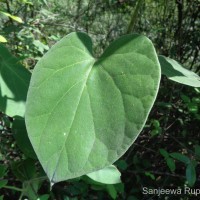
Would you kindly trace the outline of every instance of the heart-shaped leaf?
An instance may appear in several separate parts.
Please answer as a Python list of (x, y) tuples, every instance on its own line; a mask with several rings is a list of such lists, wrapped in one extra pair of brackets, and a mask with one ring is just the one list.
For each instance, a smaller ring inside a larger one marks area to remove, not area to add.
[(73, 178), (98, 170), (110, 165), (124, 154), (137, 137), (144, 125), (156, 97), (159, 85), (160, 77), (160, 67), (155, 50), (150, 40), (143, 36), (137, 35), (128, 35), (120, 38), (111, 44), (99, 59), (95, 59), (92, 54), (92, 43), (90, 38), (84, 33), (71, 33), (64, 38), (50, 49), (47, 53), (38, 63), (34, 70), (32, 77), (28, 94), (26, 112), (25, 116), (28, 134), (31, 142), (42, 165), (49, 178), (52, 182), (56, 182)]
[(7, 48), (0, 44), (0, 111), (2, 111), (6, 114), (12, 117), (17, 115), (23, 117), (24, 117), (25, 111), (25, 103), (29, 84), (31, 76), (31, 74), (27, 69), (22, 66), (16, 58), (11, 55)]

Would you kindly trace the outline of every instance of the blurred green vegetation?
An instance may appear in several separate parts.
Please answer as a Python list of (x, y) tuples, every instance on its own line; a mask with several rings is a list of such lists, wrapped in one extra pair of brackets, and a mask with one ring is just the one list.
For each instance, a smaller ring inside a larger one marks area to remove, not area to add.
[[(0, 120), (0, 194), (0, 199), (24, 199), (20, 192), (23, 187), (23, 195), (30, 199), (61, 199), (65, 200), (92, 199), (126, 199), (130, 200), (143, 199), (157, 199), (157, 195), (142, 195), (142, 188), (182, 188), (186, 185), (198, 189), (200, 185), (200, 138), (200, 90), (198, 89), (172, 82), (163, 77), (161, 83), (159, 95), (144, 129), (133, 145), (120, 160), (115, 163), (122, 174), (122, 183), (114, 185), (100, 185), (85, 178), (59, 183), (53, 186), (52, 190), (38, 161), (33, 158), (29, 158), (18, 146), (16, 137), (12, 130), (13, 119), (1, 113)], [(86, 32), (93, 38), (94, 48), (94, 54), (98, 57), (113, 40), (122, 35), (129, 33), (137, 33), (144, 34), (152, 40), (158, 53), (175, 59), (185, 66), (198, 74), (200, 73), (200, 14), (199, 10), (200, 5), (199, 0), (75, 0), (0, 0), (0, 34), (6, 41), (2, 40), (6, 46), (20, 61), (27, 69), (32, 70), (37, 62), (53, 44), (72, 31), (81, 31)], [(196, 199), (194, 195), (185, 194), (177, 196), (163, 195), (161, 199)]]

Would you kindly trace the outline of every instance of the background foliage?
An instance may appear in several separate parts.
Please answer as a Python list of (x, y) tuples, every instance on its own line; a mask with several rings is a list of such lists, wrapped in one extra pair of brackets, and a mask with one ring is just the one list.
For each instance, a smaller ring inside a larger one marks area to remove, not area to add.
[[(161, 83), (159, 95), (144, 129), (136, 141), (123, 157), (115, 163), (122, 174), (122, 183), (113, 185), (103, 185), (95, 182), (86, 177), (54, 185), (51, 191), (45, 175), (33, 152), (27, 152), (29, 145), (23, 122), (20, 125), (18, 133), (12, 131), (17, 123), (11, 118), (1, 113), (0, 117), (0, 191), (1, 199), (18, 199), (26, 197), (30, 199), (105, 199), (126, 199), (130, 200), (158, 198), (152, 195), (142, 195), (142, 187), (155, 188), (183, 188), (185, 184), (197, 189), (200, 184), (199, 168), (200, 152), (200, 130), (199, 126), (200, 118), (200, 89), (181, 85), (170, 81), (163, 77)], [(198, 74), (200, 73), (200, 39), (199, 35), (200, 27), (200, 5), (198, 0), (160, 0), (156, 1), (150, 0), (77, 0), (73, 1), (59, 0), (31, 0), (0, 0), (0, 39), (8, 48), (20, 61), (26, 68), (32, 70), (37, 62), (48, 49), (65, 35), (73, 31), (85, 31), (93, 38), (95, 53), (98, 57), (112, 41), (123, 34), (136, 32), (147, 36), (152, 40), (158, 53), (175, 59), (185, 66)], [(182, 197), (178, 196), (177, 199), (194, 199), (194, 195), (183, 195)], [(19, 134), (24, 134), (25, 141), (20, 140)], [(166, 194), (166, 199), (172, 198)]]

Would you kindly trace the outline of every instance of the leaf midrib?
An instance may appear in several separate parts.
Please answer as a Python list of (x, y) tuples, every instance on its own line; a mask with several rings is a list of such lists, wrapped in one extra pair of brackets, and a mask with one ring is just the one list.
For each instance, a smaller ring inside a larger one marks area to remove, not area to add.
[[(86, 76), (85, 81), (83, 84), (83, 86), (81, 92), (80, 97), (77, 104), (76, 109), (74, 113), (74, 114), (71, 125), (70, 126), (68, 136), (69, 136), (72, 126), (74, 122), (75, 117), (80, 103), (82, 95), (84, 90), (89, 76), (94, 64), (95, 60), (93, 60)], [(49, 180), (51, 181), (53, 180), (58, 166), (61, 156), (61, 154), (63, 151), (65, 147), (66, 142), (68, 137), (66, 137), (65, 140), (63, 147), (60, 152), (58, 158), (54, 172), (51, 179)]]

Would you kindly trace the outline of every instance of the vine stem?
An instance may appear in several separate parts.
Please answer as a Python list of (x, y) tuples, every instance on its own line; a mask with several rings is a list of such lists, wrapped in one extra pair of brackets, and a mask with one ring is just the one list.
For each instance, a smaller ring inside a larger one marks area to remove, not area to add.
[(139, 10), (144, 0), (138, 0), (136, 7), (132, 15), (131, 20), (128, 27), (127, 32), (127, 34), (132, 33), (130, 32), (134, 29), (133, 28), (137, 21), (137, 17), (139, 12)]
[(23, 189), (12, 186), (3, 186), (3, 188), (9, 189), (21, 192), (25, 191)]

